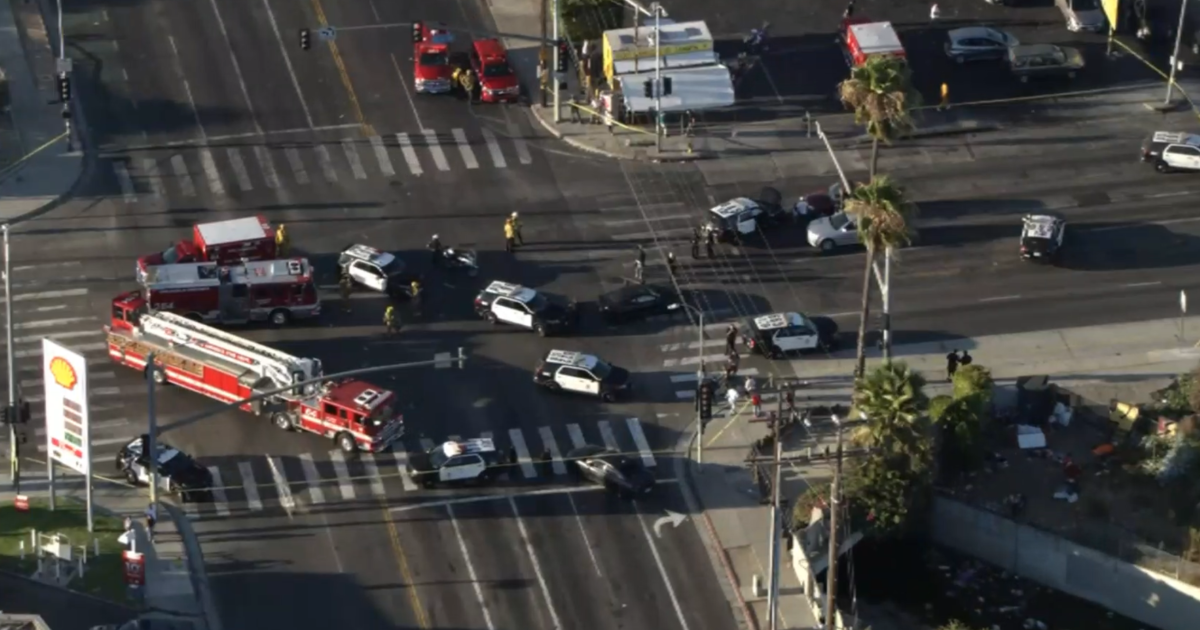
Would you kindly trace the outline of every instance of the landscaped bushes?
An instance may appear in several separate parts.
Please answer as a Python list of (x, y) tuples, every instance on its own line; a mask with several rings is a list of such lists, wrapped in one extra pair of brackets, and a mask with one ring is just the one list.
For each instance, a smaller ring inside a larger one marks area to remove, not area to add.
[(622, 3), (611, 0), (562, 0), (560, 7), (564, 34), (575, 46), (580, 46), (585, 41), (599, 39), (604, 31), (623, 27), (629, 10)]

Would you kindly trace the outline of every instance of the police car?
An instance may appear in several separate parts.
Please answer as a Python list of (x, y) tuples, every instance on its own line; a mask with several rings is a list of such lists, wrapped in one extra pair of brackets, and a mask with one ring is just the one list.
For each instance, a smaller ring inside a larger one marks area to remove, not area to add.
[(744, 325), (745, 335), (744, 340), (751, 352), (758, 352), (770, 358), (782, 358), (788, 355), (816, 351), (830, 351), (836, 348), (837, 323), (827, 318), (810, 318), (796, 312), (786, 312), (760, 316), (747, 321)]
[(1053, 262), (1058, 258), (1064, 239), (1066, 224), (1065, 219), (1061, 216), (1049, 214), (1033, 214), (1024, 216), (1020, 242), (1020, 252), (1022, 259), (1043, 262)]
[(534, 372), (534, 382), (550, 390), (582, 393), (600, 397), (604, 401), (611, 402), (630, 391), (630, 375), (627, 370), (608, 364), (595, 356), (572, 351), (552, 350), (544, 358)]
[(575, 303), (525, 287), (500, 281), (493, 281), (475, 298), (475, 309), (478, 315), (494, 324), (500, 322), (511, 324), (535, 331), (541, 336), (564, 332), (574, 328), (578, 324), (579, 312)]
[[(757, 201), (744, 197), (740, 197), (725, 202), (710, 209), (708, 219), (703, 228), (705, 233), (715, 232), (717, 240), (733, 241), (756, 232), (759, 227), (771, 227), (790, 220), (790, 215), (782, 209), (774, 197), (766, 202)], [(778, 191), (773, 196), (778, 197)]]
[(346, 247), (340, 254), (338, 260), (339, 269), (343, 275), (348, 275), (354, 283), (388, 295), (397, 295), (407, 288), (412, 279), (405, 271), (406, 267), (403, 261), (394, 255), (366, 245), (357, 244)]
[[(186, 454), (167, 444), (160, 442), (156, 446), (158, 453), (156, 470), (160, 486), (173, 494), (178, 494), (184, 502), (206, 500), (213, 483), (211, 472)], [(135, 438), (119, 449), (115, 459), (115, 467), (131, 485), (149, 485), (151, 471), (145, 445), (149, 437), (144, 434)]]
[(492, 439), (488, 438), (477, 438), (461, 441), (448, 441), (425, 452), (410, 454), (406, 469), (415, 482), (427, 488), (442, 484), (460, 484), (490, 481), (495, 477), (503, 463)]
[(1141, 146), (1141, 161), (1156, 164), (1160, 159), (1165, 148), (1172, 145), (1182, 145), (1196, 147), (1200, 147), (1200, 135), (1183, 132), (1156, 131), (1144, 140)]

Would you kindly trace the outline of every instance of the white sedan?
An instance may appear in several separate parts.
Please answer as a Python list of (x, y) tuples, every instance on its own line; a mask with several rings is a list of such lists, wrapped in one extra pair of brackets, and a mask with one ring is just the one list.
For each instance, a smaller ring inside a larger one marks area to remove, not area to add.
[(808, 224), (807, 238), (810, 245), (817, 248), (826, 253), (831, 252), (838, 248), (859, 244), (855, 220), (844, 212), (838, 212), (831, 216), (815, 219)]

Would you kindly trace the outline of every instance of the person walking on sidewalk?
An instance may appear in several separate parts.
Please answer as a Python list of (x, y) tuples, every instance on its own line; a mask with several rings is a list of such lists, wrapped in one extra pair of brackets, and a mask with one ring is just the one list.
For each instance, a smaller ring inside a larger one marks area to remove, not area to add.
[(758, 418), (762, 417), (762, 400), (761, 395), (757, 392), (755, 392), (750, 394), (754, 417)]
[(973, 358), (965, 348), (961, 353), (961, 357), (959, 359), (959, 365), (964, 367), (969, 365), (973, 362)]
[(730, 412), (731, 416), (737, 412), (737, 406), (740, 396), (737, 387), (729, 386), (726, 392), (726, 400), (730, 407)]
[(150, 503), (145, 511), (145, 525), (147, 538), (150, 543), (154, 543), (154, 530), (157, 520), (157, 509), (156, 504)]
[(946, 378), (947, 382), (951, 382), (959, 366), (959, 357), (958, 350), (955, 349), (946, 355), (947, 364), (946, 367)]
[(725, 351), (727, 355), (736, 355), (737, 353), (736, 344), (738, 332), (736, 325), (731, 324), (727, 327)]

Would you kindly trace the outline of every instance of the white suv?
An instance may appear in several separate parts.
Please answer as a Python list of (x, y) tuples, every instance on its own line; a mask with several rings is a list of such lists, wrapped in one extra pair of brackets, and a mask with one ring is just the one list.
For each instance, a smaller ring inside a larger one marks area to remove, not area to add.
[(1169, 144), (1162, 150), (1160, 158), (1155, 163), (1156, 170), (1161, 173), (1165, 173), (1177, 170), (1195, 171), (1200, 169), (1200, 147), (1185, 143)]

